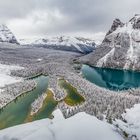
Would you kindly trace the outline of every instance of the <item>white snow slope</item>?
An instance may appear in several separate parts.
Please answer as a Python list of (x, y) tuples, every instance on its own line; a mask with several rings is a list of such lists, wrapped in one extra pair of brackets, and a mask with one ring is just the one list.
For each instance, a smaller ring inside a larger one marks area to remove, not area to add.
[(10, 72), (11, 70), (15, 70), (22, 69), (22, 67), (9, 65), (0, 64), (0, 87), (4, 87), (6, 85), (21, 81), (21, 78), (18, 78), (10, 76)]
[(55, 118), (53, 120), (47, 119), (41, 120), (34, 122), (22, 125), (21, 125), (6, 129), (0, 131), (0, 140), (123, 140), (123, 138), (116, 132), (114, 127), (105, 122), (103, 122), (94, 117), (89, 115), (85, 113), (79, 113), (72, 117), (67, 119), (64, 119), (60, 111), (61, 110), (56, 110), (54, 113)]
[(124, 131), (129, 135), (127, 136), (133, 139), (131, 140), (140, 140), (140, 104), (136, 104), (133, 108), (129, 109), (126, 110), (126, 114), (125, 112), (122, 116), (125, 121), (126, 122), (124, 122), (120, 120), (116, 120), (114, 123), (116, 126), (117, 124), (119, 128)]

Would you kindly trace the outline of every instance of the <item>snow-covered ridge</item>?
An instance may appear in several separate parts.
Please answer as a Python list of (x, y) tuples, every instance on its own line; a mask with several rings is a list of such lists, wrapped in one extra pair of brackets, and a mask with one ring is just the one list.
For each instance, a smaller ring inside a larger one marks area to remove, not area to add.
[(77, 114), (74, 116), (68, 119), (64, 119), (62, 114), (59, 109), (54, 112), (54, 116), (55, 118), (53, 120), (47, 119), (42, 120), (22, 125), (17, 126), (0, 131), (0, 140), (14, 140), (12, 139), (21, 140), (94, 140), (92, 139), (99, 140), (123, 140), (123, 138), (115, 131), (115, 127), (114, 127), (107, 123), (99, 120), (95, 117), (82, 112)]
[(92, 52), (95, 48), (95, 44), (93, 40), (81, 37), (74, 37), (64, 36), (60, 36), (58, 37), (50, 37), (38, 39), (21, 39), (20, 42), (22, 45), (27, 45), (38, 46), (55, 49), (66, 50), (71, 51), (75, 51), (79, 52), (84, 53)]
[(12, 32), (11, 33), (10, 29), (7, 29), (9, 28), (5, 25), (0, 25), (0, 42), (4, 42), (16, 44), (19, 44), (16, 38)]
[[(125, 23), (121, 22), (119, 19), (115, 19), (110, 29), (107, 33), (104, 40), (103, 41), (99, 48), (95, 49), (97, 50), (93, 52), (95, 53), (90, 55), (91, 56), (86, 57), (87, 61), (92, 65), (95, 65), (99, 67), (105, 67), (129, 69), (136, 70), (140, 70), (140, 62), (139, 64), (140, 58), (140, 15), (135, 15), (132, 19)], [(113, 52), (115, 53), (110, 53)]]

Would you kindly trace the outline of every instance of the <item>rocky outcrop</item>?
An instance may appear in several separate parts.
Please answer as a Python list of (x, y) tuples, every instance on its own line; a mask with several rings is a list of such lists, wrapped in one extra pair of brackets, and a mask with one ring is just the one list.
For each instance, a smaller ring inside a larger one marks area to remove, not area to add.
[(115, 31), (118, 27), (123, 27), (124, 23), (121, 22), (119, 18), (118, 20), (117, 17), (113, 22), (113, 23), (111, 27), (111, 28), (106, 35), (108, 35)]

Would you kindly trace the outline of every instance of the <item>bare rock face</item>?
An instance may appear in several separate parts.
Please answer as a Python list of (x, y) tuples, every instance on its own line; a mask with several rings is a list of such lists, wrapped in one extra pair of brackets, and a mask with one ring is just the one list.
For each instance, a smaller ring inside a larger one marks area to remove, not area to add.
[(118, 20), (117, 17), (113, 22), (112, 26), (111, 27), (111, 28), (106, 35), (108, 35), (112, 33), (114, 31), (119, 27), (121, 27), (125, 24), (121, 22), (119, 18)]
[(112, 68), (123, 69), (140, 70), (140, 26), (140, 15), (135, 15), (130, 21), (124, 24), (119, 19), (115, 19), (111, 28), (106, 35), (105, 38), (100, 46), (92, 53), (88, 55), (81, 58), (80, 59), (81, 62), (90, 64), (91, 65), (99, 67), (105, 67)]
[(16, 38), (12, 32), (10, 31), (6, 25), (0, 25), (0, 42), (4, 42), (16, 44), (19, 44)]
[(132, 25), (133, 23), (133, 28), (136, 29), (140, 29), (140, 15), (136, 14), (130, 21)]

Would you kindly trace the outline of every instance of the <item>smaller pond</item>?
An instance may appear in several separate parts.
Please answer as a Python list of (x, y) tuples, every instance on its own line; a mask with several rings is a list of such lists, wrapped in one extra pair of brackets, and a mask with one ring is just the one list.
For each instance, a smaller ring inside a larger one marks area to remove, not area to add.
[(140, 87), (140, 72), (131, 71), (127, 70), (118, 70), (114, 69), (104, 68), (91, 67), (87, 65), (83, 65), (82, 68), (82, 73), (84, 77), (85, 78), (91, 82), (101, 87), (103, 87), (112, 90), (126, 90), (132, 88), (136, 88)]
[(84, 97), (81, 96), (78, 92), (76, 88), (71, 85), (71, 84), (67, 82), (63, 79), (60, 79), (59, 82), (60, 89), (61, 87), (67, 94), (66, 98), (64, 99), (65, 103), (71, 106), (72, 106), (83, 103), (85, 101)]

